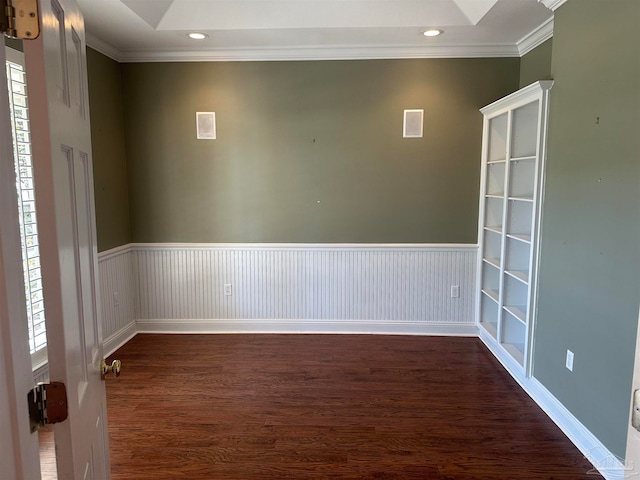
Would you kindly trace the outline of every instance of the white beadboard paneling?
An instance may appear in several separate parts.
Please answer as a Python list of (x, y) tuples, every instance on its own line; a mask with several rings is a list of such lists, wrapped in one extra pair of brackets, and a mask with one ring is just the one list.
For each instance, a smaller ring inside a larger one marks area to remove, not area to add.
[[(332, 245), (286, 244), (133, 244), (132, 249), (139, 309), (136, 318), (140, 320), (201, 320), (222, 319), (238, 321), (238, 330), (245, 331), (246, 322), (240, 326), (241, 320), (260, 320), (254, 325), (266, 325), (268, 320), (282, 320), (294, 331), (354, 331), (349, 325), (355, 321), (369, 322), (372, 329), (400, 333), (392, 324), (408, 325), (407, 333), (421, 331), (417, 325), (473, 325), (474, 287), (477, 247), (473, 245)], [(450, 298), (451, 285), (460, 286), (460, 298)], [(233, 284), (231, 296), (224, 296), (224, 284)]]
[(39, 383), (49, 383), (49, 374), (48, 363), (45, 363), (34, 370), (33, 369), (34, 383), (36, 385)]
[[(99, 282), (101, 305), (101, 314), (105, 356), (111, 353), (135, 334), (135, 272), (130, 245), (127, 245), (103, 252), (98, 255)], [(114, 296), (117, 292), (117, 304)]]

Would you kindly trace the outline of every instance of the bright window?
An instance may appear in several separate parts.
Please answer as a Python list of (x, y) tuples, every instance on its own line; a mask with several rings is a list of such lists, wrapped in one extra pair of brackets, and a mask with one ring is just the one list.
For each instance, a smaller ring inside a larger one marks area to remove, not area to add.
[(30, 349), (34, 365), (46, 361), (46, 333), (39, 246), (32, 161), (26, 79), (22, 53), (7, 48), (7, 59), (6, 66), (9, 94), (9, 99), (17, 182), (19, 217), (28, 324)]

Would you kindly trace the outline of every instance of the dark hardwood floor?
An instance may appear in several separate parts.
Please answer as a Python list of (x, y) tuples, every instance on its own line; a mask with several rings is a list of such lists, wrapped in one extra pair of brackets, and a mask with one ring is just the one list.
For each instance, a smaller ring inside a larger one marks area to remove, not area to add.
[(121, 378), (107, 378), (108, 411), (113, 479), (232, 479), (236, 480), (301, 479), (594, 479), (591, 464), (507, 374), (478, 339), (449, 337), (318, 335), (138, 335), (113, 355), (124, 363)]
[(47, 425), (38, 431), (40, 455), (41, 476), (41, 480), (57, 480), (57, 471), (55, 451), (55, 443), (54, 438), (53, 425)]

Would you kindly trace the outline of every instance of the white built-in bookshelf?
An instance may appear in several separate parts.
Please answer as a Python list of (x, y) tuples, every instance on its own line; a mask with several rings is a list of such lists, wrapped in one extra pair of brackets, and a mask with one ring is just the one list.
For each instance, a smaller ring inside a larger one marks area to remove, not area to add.
[(479, 252), (477, 316), (482, 338), (512, 367), (523, 369), (526, 374), (530, 374), (531, 341), (536, 291), (536, 276), (539, 223), (546, 144), (548, 97), (553, 81), (539, 81), (481, 109), (484, 117), (479, 227)]

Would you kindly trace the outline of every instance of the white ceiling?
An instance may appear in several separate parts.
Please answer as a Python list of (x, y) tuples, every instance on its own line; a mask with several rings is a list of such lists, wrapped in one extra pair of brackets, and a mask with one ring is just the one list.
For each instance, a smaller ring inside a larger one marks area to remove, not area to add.
[[(471, 57), (494, 56), (520, 56), (552, 35), (553, 13), (537, 0), (77, 0), (86, 17), (87, 44), (119, 61), (297, 60), (308, 59)], [(420, 34), (428, 27), (440, 28), (445, 33), (439, 37), (427, 38)], [(187, 38), (187, 32), (205, 32), (209, 38), (198, 41)]]

